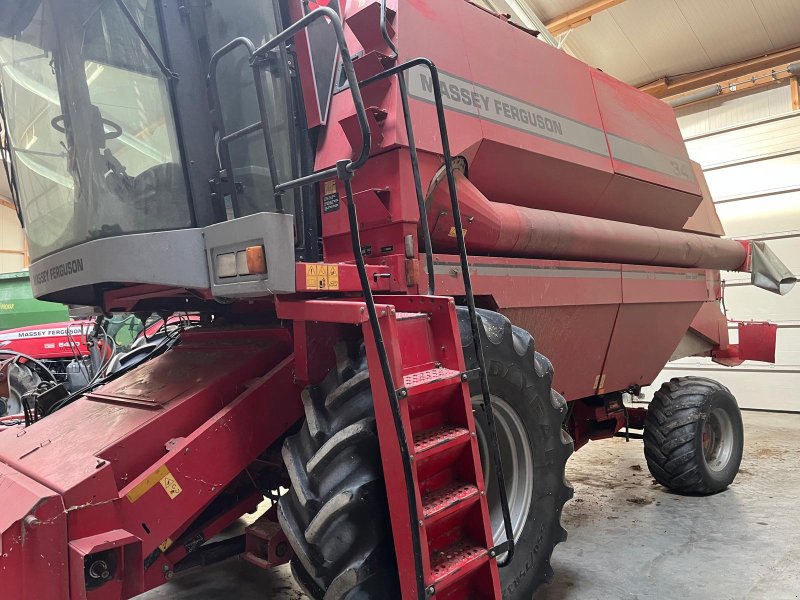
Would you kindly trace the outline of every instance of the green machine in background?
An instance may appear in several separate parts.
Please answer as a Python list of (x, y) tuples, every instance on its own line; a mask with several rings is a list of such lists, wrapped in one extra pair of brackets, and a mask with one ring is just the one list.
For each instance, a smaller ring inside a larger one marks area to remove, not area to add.
[(68, 309), (65, 305), (37, 300), (33, 297), (28, 270), (2, 274), (0, 274), (0, 331), (34, 325), (69, 321)]

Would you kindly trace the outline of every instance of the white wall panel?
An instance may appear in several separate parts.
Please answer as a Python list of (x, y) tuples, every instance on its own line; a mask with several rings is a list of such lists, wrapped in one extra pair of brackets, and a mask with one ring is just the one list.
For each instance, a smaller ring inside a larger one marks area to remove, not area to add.
[(769, 195), (753, 197), (716, 204), (717, 213), (724, 224), (726, 235), (733, 237), (753, 237), (765, 232), (800, 231), (800, 187), (798, 191)]
[(748, 196), (773, 191), (779, 191), (791, 188), (800, 188), (800, 153), (767, 160), (760, 160), (739, 165), (714, 170), (706, 172), (706, 178), (713, 197), (716, 201), (744, 196)]
[(693, 159), (698, 162), (707, 170), (730, 163), (751, 159), (767, 157), (771, 155), (798, 150), (798, 140), (800, 140), (800, 114), (791, 114), (755, 125), (734, 129), (687, 141), (687, 148)]
[(800, 322), (800, 286), (785, 296), (779, 296), (754, 287), (749, 285), (726, 287), (725, 302), (729, 318), (740, 320), (769, 320), (777, 322), (795, 321)]
[(705, 368), (684, 368), (676, 365), (669, 367), (662, 372), (659, 381), (665, 381), (672, 377), (693, 376), (707, 377), (718, 381), (729, 388), (742, 407), (763, 410), (776, 410), (800, 412), (800, 396), (797, 391), (798, 377), (796, 369), (780, 366), (750, 367), (744, 365), (735, 369), (730, 369), (716, 365)]
[(677, 109), (676, 114), (685, 139), (690, 140), (696, 136), (706, 134), (726, 128), (785, 114), (791, 106), (791, 94), (789, 85), (784, 84), (770, 89), (732, 97), (719, 97), (684, 108)]
[[(727, 100), (716, 99), (677, 112), (691, 158), (702, 164), (719, 216), (729, 237), (765, 239), (773, 250), (794, 273), (800, 274), (800, 112), (792, 113), (788, 85)], [(749, 275), (740, 273), (722, 273), (726, 282), (725, 301), (728, 318), (736, 320), (769, 320), (778, 324), (776, 365), (748, 362), (734, 369), (725, 368), (707, 359), (692, 357), (668, 365), (657, 380), (658, 384), (671, 377), (689, 375), (711, 377), (730, 387), (742, 406), (747, 408), (800, 411), (800, 286), (788, 295), (781, 297), (750, 286)], [(736, 328), (730, 330), (732, 343), (738, 342)]]

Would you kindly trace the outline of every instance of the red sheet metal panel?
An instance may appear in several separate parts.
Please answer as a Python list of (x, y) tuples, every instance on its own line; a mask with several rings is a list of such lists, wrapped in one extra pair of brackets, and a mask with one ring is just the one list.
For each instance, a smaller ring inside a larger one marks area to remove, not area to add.
[(537, 351), (545, 355), (554, 366), (553, 388), (569, 401), (594, 395), (598, 379), (602, 372), (619, 305), (608, 305), (567, 306), (540, 308), (513, 308), (499, 310), (516, 325), (532, 333)]
[(678, 190), (697, 196), (702, 195), (672, 108), (662, 101), (640, 91), (598, 70), (592, 70), (592, 77), (605, 131), (607, 135), (615, 172), (624, 175)]
[(638, 304), (625, 304), (621, 306), (609, 347), (607, 358), (597, 385), (597, 393), (620, 391), (635, 385), (643, 386), (650, 385), (661, 371), (678, 345), (689, 324), (702, 305), (701, 301), (695, 302), (673, 302)]
[[(609, 77), (463, 0), (439, 0), (435, 2), (399, 0), (393, 26), (396, 30), (401, 62), (421, 56), (430, 57), (439, 68), (453, 154), (467, 158), (470, 178), (493, 201), (680, 230), (700, 202), (700, 189), (696, 182), (671, 109), (667, 105)], [(407, 73), (417, 145), (422, 154), (441, 152), (441, 142), (433, 102), (435, 97), (430, 75), (423, 67)], [(383, 86), (376, 84), (365, 89), (366, 103), (385, 112), (386, 118), (377, 124), (375, 154), (407, 143), (396, 80)], [(352, 102), (345, 92), (335, 96), (330, 124), (323, 133), (317, 157), (317, 168), (327, 167), (352, 153), (351, 141), (341, 134), (341, 125), (353, 116)], [(351, 4), (349, 15), (351, 21), (358, 11), (369, 11), (374, 3)], [(412, 190), (402, 201), (411, 208), (416, 205)], [(354, 53), (361, 45), (350, 31)], [(381, 48), (365, 48), (367, 56)], [(491, 47), (476, 41), (492, 39)], [(367, 164), (363, 172), (378, 167)]]
[[(622, 301), (622, 278), (620, 265), (558, 261), (472, 257), (470, 261), (474, 293), (488, 306), (494, 306), (514, 323), (533, 334), (537, 350), (549, 358), (555, 367), (554, 388), (570, 401), (594, 394), (596, 378), (602, 371), (618, 308)], [(437, 255), (435, 261), (437, 293), (457, 295), (464, 294), (457, 257)]]
[(597, 393), (623, 390), (634, 385), (644, 386), (651, 384), (667, 362), (700, 309), (710, 301), (714, 301), (714, 271), (658, 268), (622, 265), (623, 301), (614, 327), (601, 377), (597, 384)]
[[(62, 598), (68, 585), (67, 529), (63, 503), (56, 493), (0, 461), (0, 497), (3, 501), (0, 513), (0, 597), (12, 599), (43, 598)], [(14, 428), (0, 432), (0, 438), (15, 437), (23, 428)]]

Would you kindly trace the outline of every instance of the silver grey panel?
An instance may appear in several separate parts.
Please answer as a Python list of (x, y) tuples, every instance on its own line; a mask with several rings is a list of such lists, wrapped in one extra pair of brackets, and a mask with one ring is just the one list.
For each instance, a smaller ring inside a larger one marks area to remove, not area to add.
[(691, 164), (687, 159), (662, 153), (652, 148), (609, 133), (608, 140), (613, 159), (690, 182), (697, 182)]
[(30, 266), (30, 277), (34, 295), (40, 297), (67, 290), (105, 283), (124, 283), (164, 285), (197, 289), (208, 289), (209, 283), (202, 232), (196, 229), (124, 235), (94, 240), (51, 255), (37, 261)]
[[(280, 293), (294, 293), (296, 289), (295, 264), (294, 217), (288, 214), (266, 213), (260, 213), (205, 227), (203, 231), (211, 291), (214, 296), (220, 298), (237, 298), (262, 296)], [(265, 250), (267, 266), (267, 275), (250, 275), (220, 278), (215, 272), (216, 256), (243, 251), (248, 247), (263, 245)]]

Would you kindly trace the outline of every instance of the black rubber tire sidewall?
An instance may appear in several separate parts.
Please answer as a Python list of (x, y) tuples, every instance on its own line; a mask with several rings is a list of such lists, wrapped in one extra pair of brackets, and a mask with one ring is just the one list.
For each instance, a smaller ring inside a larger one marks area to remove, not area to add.
[[(680, 494), (693, 495), (709, 495), (724, 491), (734, 480), (741, 462), (744, 442), (743, 425), (740, 410), (730, 390), (716, 381), (702, 377), (677, 377), (664, 382), (656, 392), (648, 408), (644, 426), (644, 451), (650, 473), (658, 483)], [(722, 409), (730, 419), (733, 439), (731, 453), (725, 468), (719, 471), (714, 471), (708, 467), (703, 450), (703, 433), (705, 425), (715, 409)]]
[[(559, 518), (561, 510), (556, 501), (563, 483), (563, 474), (549, 464), (548, 456), (553, 450), (547, 439), (532, 434), (549, 430), (547, 423), (543, 423), (529, 398), (514, 400), (519, 391), (509, 384), (507, 379), (489, 376), (491, 394), (504, 399), (515, 411), (524, 425), (533, 456), (534, 468), (533, 498), (525, 525), (516, 543), (512, 564), (500, 569), (502, 598), (530, 600), (533, 593), (548, 576), (549, 562), (553, 547), (558, 541), (558, 528), (552, 527), (552, 521)], [(478, 407), (473, 414), (484, 432), (487, 428), (485, 413)], [(488, 489), (490, 482), (484, 482)]]

